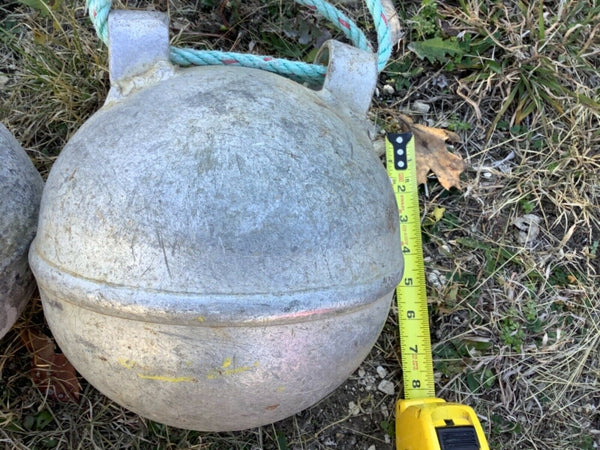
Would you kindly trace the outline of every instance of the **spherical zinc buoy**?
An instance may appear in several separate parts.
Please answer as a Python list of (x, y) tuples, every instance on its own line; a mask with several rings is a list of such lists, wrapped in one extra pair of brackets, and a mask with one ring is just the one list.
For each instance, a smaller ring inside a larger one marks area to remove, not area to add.
[(27, 261), (27, 252), (35, 234), (43, 183), (40, 175), (23, 149), (4, 125), (0, 124), (0, 285), (0, 338), (4, 336), (16, 321), (35, 289), (35, 283)]
[(59, 345), (78, 371), (91, 383), (114, 401), (150, 419), (183, 428), (212, 431), (239, 430), (273, 422), (309, 407), (340, 385), (366, 357), (383, 327), (402, 268), (396, 205), (387, 174), (372, 149), (366, 117), (377, 75), (374, 55), (333, 41), (324, 47), (330, 70), (319, 92), (272, 73), (242, 67), (201, 67), (179, 70), (169, 65), (166, 16), (157, 13), (114, 11), (109, 18), (111, 90), (107, 103), (75, 133), (52, 168), (43, 195), (38, 232), (29, 258), (40, 287), (45, 316)]

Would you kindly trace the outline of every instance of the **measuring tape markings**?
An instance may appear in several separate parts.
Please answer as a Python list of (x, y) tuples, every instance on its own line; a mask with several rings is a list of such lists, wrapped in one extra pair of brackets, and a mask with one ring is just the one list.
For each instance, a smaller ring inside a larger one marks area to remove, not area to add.
[(435, 393), (427, 302), (426, 283), (422, 247), (419, 204), (416, 175), (416, 168), (414, 140), (411, 133), (388, 134), (386, 141), (387, 170), (391, 180), (398, 206), (402, 250), (404, 258), (404, 273), (403, 278), (396, 291), (398, 307), (401, 354), (405, 399), (419, 398), (434, 397)]
[(485, 434), (473, 409), (465, 405), (454, 403), (446, 403), (444, 399), (436, 398), (429, 328), (429, 320), (422, 244), (414, 138), (410, 133), (387, 135), (386, 144), (387, 171), (392, 183), (398, 207), (402, 251), (404, 258), (404, 275), (396, 290), (400, 335), (400, 343), (405, 399), (396, 402), (396, 450), (489, 450)]

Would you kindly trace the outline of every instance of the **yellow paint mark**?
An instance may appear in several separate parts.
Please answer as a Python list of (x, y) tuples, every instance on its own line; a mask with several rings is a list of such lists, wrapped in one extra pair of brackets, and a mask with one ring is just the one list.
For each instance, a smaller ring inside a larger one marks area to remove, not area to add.
[(255, 362), (252, 366), (242, 366), (225, 370), (219, 369), (209, 373), (207, 376), (207, 379), (215, 379), (222, 376), (228, 376), (237, 374), (253, 370), (253, 369), (258, 367), (260, 364), (259, 362)]
[(278, 387), (277, 387), (276, 391), (279, 393), (284, 391), (286, 388), (284, 386), (280, 386)]
[(222, 366), (222, 368), (226, 368), (230, 366), (232, 363), (232, 358), (226, 358), (223, 363)]
[(127, 369), (133, 369), (136, 365), (137, 364), (135, 361), (124, 358), (118, 358), (118, 363), (122, 366)]
[(198, 316), (197, 319), (197, 321), (202, 323), (203, 321), (204, 323), (205, 319), (203, 316)]
[(197, 380), (192, 377), (173, 377), (157, 375), (147, 375), (139, 373), (137, 375), (139, 378), (146, 379), (162, 381), (175, 383), (184, 382), (193, 382)]

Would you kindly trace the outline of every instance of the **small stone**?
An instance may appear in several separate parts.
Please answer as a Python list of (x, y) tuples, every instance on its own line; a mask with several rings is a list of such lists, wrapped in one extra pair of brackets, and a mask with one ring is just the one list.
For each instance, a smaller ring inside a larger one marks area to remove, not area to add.
[(382, 403), (381, 406), (381, 412), (384, 417), (384, 418), (388, 418), (390, 414), (387, 406), (385, 403)]
[(438, 88), (442, 89), (446, 88), (449, 84), (447, 79), (445, 75), (441, 74), (440, 75), (433, 77), (432, 82), (433, 85), (438, 87)]
[(382, 89), (384, 94), (391, 95), (392, 95), (396, 92), (395, 91), (394, 87), (388, 84), (385, 84)]
[(373, 143), (373, 148), (375, 152), (375, 154), (379, 157), (385, 154), (386, 150), (386, 146), (385, 141), (384, 139), (376, 139)]
[[(435, 269), (431, 270), (433, 271), (427, 273), (427, 279), (430, 284), (437, 289), (442, 289), (445, 284), (446, 284), (446, 280), (445, 276)], [(451, 252), (449, 247), (445, 244), (441, 246), (442, 254), (445, 255), (449, 255)]]
[(529, 246), (533, 246), (534, 242), (539, 234), (540, 230), (539, 224), (541, 223), (542, 219), (541, 217), (534, 214), (527, 214), (517, 218), (513, 221), (513, 225), (517, 227), (519, 231), (517, 235), (518, 242), (523, 245)]
[(360, 378), (359, 383), (361, 385), (365, 386), (366, 391), (371, 391), (376, 389), (376, 378), (374, 375), (366, 374), (366, 372), (364, 376)]
[(377, 366), (376, 371), (380, 378), (384, 379), (387, 375), (387, 370), (381, 366)]
[(358, 372), (358, 376), (363, 379), (366, 374), (365, 370), (361, 368), (359, 368)]
[(368, 447), (368, 450), (376, 450), (376, 446), (374, 445), (372, 445)]
[(322, 443), (323, 443), (324, 446), (329, 447), (336, 447), (336, 444), (332, 437), (328, 437), (324, 439)]
[(349, 413), (350, 415), (355, 416), (359, 415), (361, 411), (360, 410), (360, 406), (355, 403), (356, 402), (350, 401), (348, 405)]
[(395, 393), (395, 387), (393, 383), (388, 380), (382, 380), (379, 384), (377, 388), (380, 391), (386, 394), (390, 395), (394, 395)]
[(417, 100), (417, 101), (413, 102), (412, 108), (411, 108), (414, 112), (418, 113), (425, 114), (429, 112), (431, 108), (430, 105)]

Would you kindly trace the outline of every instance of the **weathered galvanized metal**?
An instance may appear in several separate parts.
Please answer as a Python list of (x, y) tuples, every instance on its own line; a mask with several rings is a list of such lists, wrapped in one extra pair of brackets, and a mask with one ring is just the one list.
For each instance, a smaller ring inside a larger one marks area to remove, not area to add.
[(25, 152), (10, 132), (0, 123), (0, 339), (4, 336), (13, 325), (23, 310), (35, 289), (35, 283), (27, 261), (27, 253), (31, 242), (34, 237), (37, 224), (39, 206), (43, 187), (42, 179)]
[(374, 55), (331, 41), (320, 57), (329, 59), (329, 72), (322, 90), (314, 91), (274, 74), (241, 67), (202, 67), (180, 70), (168, 64), (167, 18), (159, 13), (114, 11), (109, 18), (111, 90), (107, 103), (73, 136), (52, 168), (43, 196), (38, 233), (29, 256), (39, 284), (46, 318), (61, 348), (80, 373), (99, 390), (122, 405), (153, 420), (183, 428), (218, 431), (243, 429), (277, 421), (314, 404), (342, 383), (360, 364), (375, 342), (387, 316), (393, 291), (402, 273), (396, 206), (388, 176), (372, 150), (365, 115), (377, 80)]

